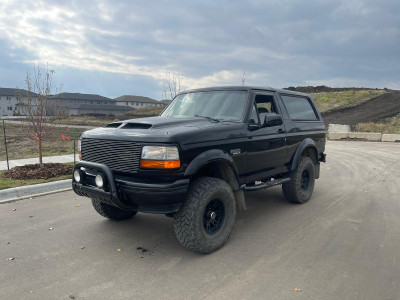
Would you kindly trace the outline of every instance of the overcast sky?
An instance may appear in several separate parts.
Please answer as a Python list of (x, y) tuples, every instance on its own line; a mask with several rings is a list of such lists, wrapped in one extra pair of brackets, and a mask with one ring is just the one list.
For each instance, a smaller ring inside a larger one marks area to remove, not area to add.
[(400, 89), (400, 0), (329, 0), (199, 1), (53, 1), (16, 1), (0, 0), (0, 87), (24, 87), (24, 78), (27, 71), (31, 71), (33, 63), (48, 64), (56, 71), (54, 78), (64, 92), (94, 93), (112, 97), (128, 94), (161, 98), (163, 78), (166, 72), (180, 71), (185, 88), (225, 85), (241, 85), (242, 76), (245, 71), (246, 85), (281, 87), (304, 85), (357, 86)]

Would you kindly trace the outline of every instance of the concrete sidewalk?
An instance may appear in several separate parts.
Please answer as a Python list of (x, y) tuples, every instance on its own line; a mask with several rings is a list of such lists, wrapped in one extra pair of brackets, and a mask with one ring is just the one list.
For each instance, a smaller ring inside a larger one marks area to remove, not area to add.
[[(43, 157), (43, 162), (46, 163), (64, 163), (73, 162), (74, 158), (73, 154), (68, 154), (70, 155), (53, 156)], [(39, 158), (37, 157), (35, 158), (21, 159), (15, 160), (11, 160), (9, 161), (10, 169), (13, 167), (18, 166), (22, 166), (28, 164), (34, 164), (39, 163)], [(7, 170), (7, 162), (5, 161), (0, 161), (0, 170)], [(80, 160), (79, 159), (78, 154), (76, 154), (76, 161)]]

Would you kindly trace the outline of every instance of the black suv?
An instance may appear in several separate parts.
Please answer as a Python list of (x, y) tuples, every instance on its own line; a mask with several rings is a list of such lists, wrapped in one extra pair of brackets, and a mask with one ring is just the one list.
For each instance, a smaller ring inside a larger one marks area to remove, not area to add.
[(237, 208), (245, 209), (244, 193), (282, 184), (284, 198), (295, 203), (306, 203), (313, 193), (315, 179), (319, 177), (321, 161), (325, 163), (325, 129), (323, 121), (312, 98), (306, 94), (280, 89), (238, 86), (230, 87), (208, 88), (186, 91), (176, 96), (160, 116), (128, 120), (109, 124), (104, 127), (84, 132), (80, 139), (80, 149), (81, 161), (75, 165), (72, 184), (74, 191), (79, 195), (91, 198), (94, 208), (100, 215), (113, 220), (124, 220), (132, 217), (138, 212), (165, 214), (175, 219), (174, 228), (177, 238), (181, 244), (197, 252), (210, 253), (222, 247), (228, 238), (234, 225)]

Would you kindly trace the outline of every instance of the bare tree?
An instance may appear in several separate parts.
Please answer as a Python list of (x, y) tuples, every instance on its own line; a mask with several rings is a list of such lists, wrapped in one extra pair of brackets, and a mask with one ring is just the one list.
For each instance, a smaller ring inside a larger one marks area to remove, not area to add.
[(184, 78), (181, 75), (179, 71), (176, 71), (172, 72), (166, 72), (165, 77), (163, 81), (163, 98), (168, 100), (172, 100), (176, 95), (180, 93), (183, 88), (182, 83)]
[(246, 81), (245, 77), (246, 73), (244, 72), (243, 71), (242, 80), (242, 86), (245, 86), (245, 81)]
[(45, 68), (41, 68), (38, 64), (34, 64), (33, 69), (33, 74), (27, 72), (25, 80), (26, 91), (22, 91), (18, 97), (18, 113), (21, 115), (26, 116), (26, 119), (21, 121), (25, 132), (29, 135), (30, 138), (38, 142), (39, 160), (40, 167), (44, 167), (42, 156), (42, 144), (46, 139), (56, 125), (52, 123), (46, 116), (46, 112), (50, 111), (54, 112), (58, 111), (54, 107), (50, 96), (56, 93), (57, 90), (53, 82), (53, 76), (55, 72), (53, 69), (49, 69), (48, 64)]

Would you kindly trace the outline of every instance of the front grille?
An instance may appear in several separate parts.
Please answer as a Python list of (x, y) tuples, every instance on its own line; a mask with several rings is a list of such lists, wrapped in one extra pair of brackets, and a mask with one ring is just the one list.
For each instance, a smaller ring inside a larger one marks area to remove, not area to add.
[(92, 162), (104, 164), (113, 171), (132, 172), (137, 172), (140, 163), (141, 149), (141, 145), (135, 142), (111, 140), (91, 139), (83, 138), (81, 144), (82, 160)]

